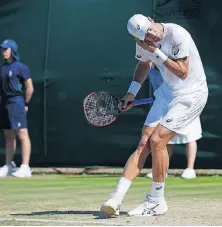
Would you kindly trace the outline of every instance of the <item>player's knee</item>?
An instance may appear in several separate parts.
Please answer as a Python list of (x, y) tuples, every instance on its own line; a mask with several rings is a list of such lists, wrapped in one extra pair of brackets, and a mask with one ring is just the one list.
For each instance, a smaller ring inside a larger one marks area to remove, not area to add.
[(149, 140), (149, 142), (152, 152), (156, 150), (160, 150), (161, 148), (162, 146), (163, 148), (163, 141), (158, 133), (159, 132), (155, 132), (154, 130), (154, 132), (151, 136)]

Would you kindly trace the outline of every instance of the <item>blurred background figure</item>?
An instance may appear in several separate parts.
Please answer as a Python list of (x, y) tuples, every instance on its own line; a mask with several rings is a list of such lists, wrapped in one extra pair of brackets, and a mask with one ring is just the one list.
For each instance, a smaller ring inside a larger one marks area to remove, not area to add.
[[(16, 177), (32, 177), (31, 170), (29, 165), (31, 150), (31, 144), (27, 127), (27, 118), (28, 104), (32, 96), (34, 90), (33, 85), (28, 66), (19, 61), (18, 47), (17, 43), (13, 40), (5, 40), (0, 46), (2, 55), (4, 60), (4, 63), (1, 68), (0, 79), (1, 102), (0, 107), (0, 128), (4, 130), (4, 132), (6, 143), (6, 163), (0, 170), (0, 177), (4, 177), (12, 175)], [(20, 141), (22, 153), (22, 164), (19, 169), (15, 172), (13, 172), (15, 165), (13, 161), (14, 153), (16, 149), (16, 139), (17, 135)]]

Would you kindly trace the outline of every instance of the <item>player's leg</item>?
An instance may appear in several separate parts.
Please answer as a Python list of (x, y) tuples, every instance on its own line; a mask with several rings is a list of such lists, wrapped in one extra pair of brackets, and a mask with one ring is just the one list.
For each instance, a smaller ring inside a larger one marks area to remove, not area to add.
[(168, 209), (164, 196), (164, 190), (165, 178), (169, 165), (169, 156), (167, 150), (167, 144), (172, 138), (176, 136), (176, 133), (159, 124), (155, 129), (152, 134), (147, 144), (151, 147), (152, 155), (152, 167), (153, 179), (150, 196), (149, 194), (145, 201), (140, 205), (128, 213), (131, 216), (148, 216), (159, 215), (165, 213)]
[(31, 177), (31, 170), (29, 166), (29, 162), (31, 150), (31, 145), (29, 136), (27, 128), (27, 116), (24, 103), (23, 102), (19, 102), (17, 103), (12, 103), (8, 104), (7, 108), (8, 110), (10, 123), (11, 127), (16, 133), (20, 141), (22, 153), (22, 164), (18, 170), (12, 174), (13, 176), (22, 178), (25, 177)]
[[(168, 144), (167, 147), (167, 149), (169, 157), (169, 161), (170, 161), (174, 151), (174, 144)], [(153, 176), (152, 172), (151, 172), (147, 174), (146, 177), (151, 178), (152, 180)], [(168, 177), (168, 175), (166, 172), (166, 177)]]
[(154, 129), (155, 128), (147, 127), (145, 126), (142, 133), (142, 136), (137, 149), (136, 150), (129, 158), (125, 166), (122, 176), (127, 179), (131, 181), (139, 174), (143, 167), (147, 157), (150, 152), (150, 151), (146, 145), (148, 139), (152, 133)]
[(169, 165), (169, 159), (166, 147), (169, 141), (174, 138), (177, 134), (188, 135), (193, 121), (200, 116), (201, 113), (206, 104), (208, 95), (207, 91), (204, 90), (203, 93), (201, 90), (196, 93), (188, 96), (179, 96), (174, 98), (174, 100), (169, 103), (168, 110), (158, 125), (153, 132), (148, 142), (151, 147), (152, 157), (152, 162), (153, 180), (150, 194), (148, 195), (146, 200), (140, 205), (128, 213), (131, 216), (150, 216), (159, 215), (164, 213), (168, 210), (166, 202), (164, 198), (164, 193), (165, 175)]
[(176, 133), (159, 124), (154, 131), (150, 139), (150, 143), (152, 154), (152, 162), (153, 178), (154, 182), (164, 182), (165, 180), (165, 176), (167, 169), (168, 171), (169, 163), (169, 156), (167, 150), (167, 145), (170, 140), (177, 135), (176, 134)]
[(145, 126), (142, 133), (141, 139), (139, 143), (138, 147), (134, 153), (130, 156), (126, 164), (123, 172), (116, 186), (115, 190), (111, 194), (109, 199), (105, 202), (103, 204), (101, 207), (101, 211), (102, 211), (111, 215), (119, 215), (119, 212), (121, 204), (133, 180), (140, 172), (143, 167), (147, 157), (148, 156), (150, 152), (147, 146), (146, 145), (148, 139), (154, 129), (155, 128), (147, 127)]
[(120, 206), (131, 184), (133, 179), (139, 174), (146, 160), (146, 159), (150, 152), (149, 146), (146, 146), (148, 139), (157, 125), (159, 121), (166, 111), (165, 106), (162, 102), (162, 99), (155, 99), (150, 111), (149, 112), (144, 124), (145, 125), (140, 142), (136, 151), (131, 155), (126, 164), (121, 178), (119, 180), (115, 190), (111, 195), (109, 199), (102, 205), (101, 210), (106, 213), (113, 214), (118, 214)]

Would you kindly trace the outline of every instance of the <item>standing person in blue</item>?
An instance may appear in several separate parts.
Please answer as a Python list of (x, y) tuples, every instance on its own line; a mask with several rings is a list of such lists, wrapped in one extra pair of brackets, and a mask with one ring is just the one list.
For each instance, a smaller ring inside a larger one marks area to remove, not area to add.
[[(202, 132), (200, 120), (201, 119), (197, 118), (196, 123), (196, 127), (188, 136), (178, 135), (175, 137), (169, 142), (167, 147), (170, 159), (172, 155), (174, 150), (174, 145), (177, 144), (186, 144), (187, 163), (187, 167), (183, 172), (181, 176), (182, 178), (187, 179), (191, 179), (196, 178), (196, 173), (194, 169), (194, 166), (196, 157), (197, 149), (197, 145), (196, 140), (200, 139), (202, 136)], [(163, 79), (157, 67), (153, 64), (151, 68), (149, 73), (149, 77), (153, 92), (160, 87), (160, 86), (163, 82)], [(147, 178), (152, 178), (152, 172), (151, 172), (147, 174)]]
[[(27, 117), (28, 105), (31, 99), (34, 90), (33, 85), (28, 66), (19, 61), (18, 47), (17, 43), (13, 40), (5, 40), (0, 46), (2, 55), (4, 60), (4, 64), (1, 68), (0, 79), (0, 90), (1, 94), (0, 115), (0, 126), (4, 131), (6, 142), (6, 163), (0, 170), (0, 177), (13, 176), (22, 178), (25, 177), (32, 177), (31, 170), (29, 165), (31, 150), (31, 144), (27, 127)], [(19, 169), (14, 173), (14, 167), (13, 156), (16, 149), (16, 139), (17, 135), (20, 141), (22, 153), (22, 163)]]

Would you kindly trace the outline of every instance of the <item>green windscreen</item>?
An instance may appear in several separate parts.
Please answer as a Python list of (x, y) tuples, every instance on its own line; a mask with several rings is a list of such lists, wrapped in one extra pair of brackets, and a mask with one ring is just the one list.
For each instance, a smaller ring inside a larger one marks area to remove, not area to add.
[[(220, 42), (222, 38), (220, 1), (215, 0), (209, 1), (173, 0), (169, 1), (135, 0), (54, 0), (18, 0), (8, 1), (4, 0), (1, 4), (0, 13), (0, 40), (8, 38), (14, 39), (18, 42), (21, 60), (30, 67), (35, 88), (35, 93), (31, 102), (28, 115), (28, 122), (30, 134), (32, 141), (32, 151), (31, 166), (62, 166), (101, 165), (124, 166), (127, 159), (137, 146), (145, 119), (150, 107), (144, 106), (122, 114), (113, 125), (103, 128), (97, 128), (89, 125), (84, 118), (82, 103), (84, 98), (91, 92), (102, 90), (111, 92), (118, 97), (123, 97), (132, 79), (137, 60), (135, 60), (135, 39), (128, 34), (126, 27), (129, 17), (136, 13), (153, 16), (156, 21), (167, 23), (177, 23), (185, 27), (192, 35), (199, 49), (207, 75), (210, 92), (209, 101), (201, 117), (203, 130), (203, 137), (198, 143), (198, 153), (196, 168), (221, 168), (222, 159), (221, 142), (222, 130), (220, 116), (222, 116), (221, 87), (222, 83), (220, 57), (221, 50)], [(185, 146), (177, 146), (170, 168), (184, 168), (186, 164)], [(5, 146), (3, 133), (0, 139), (0, 163), (4, 164)], [(146, 81), (141, 90), (139, 97), (148, 97), (150, 94), (148, 81)], [(149, 156), (145, 167), (151, 167), (151, 159)], [(21, 156), (19, 152), (16, 156), (16, 161), (21, 162)]]

